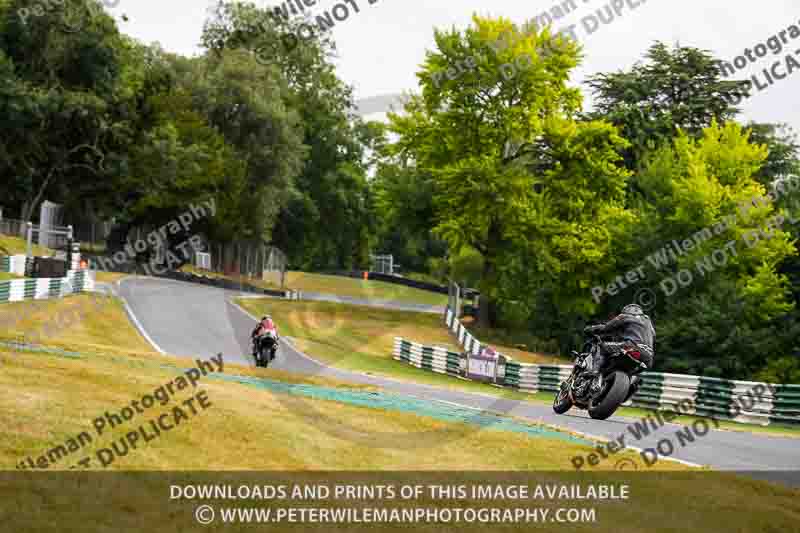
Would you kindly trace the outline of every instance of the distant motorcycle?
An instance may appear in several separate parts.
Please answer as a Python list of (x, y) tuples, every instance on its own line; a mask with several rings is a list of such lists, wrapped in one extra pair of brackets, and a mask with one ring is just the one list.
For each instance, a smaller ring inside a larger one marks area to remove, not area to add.
[(270, 361), (275, 360), (278, 346), (278, 340), (276, 335), (272, 332), (268, 332), (267, 334), (253, 339), (254, 346), (253, 349), (257, 367), (268, 367)]
[(601, 374), (593, 379), (591, 375), (586, 374), (591, 370), (593, 350), (602, 349), (603, 338), (593, 334), (588, 334), (581, 353), (572, 352), (576, 359), (570, 376), (566, 381), (562, 382), (554, 400), (553, 409), (557, 414), (564, 414), (574, 406), (587, 410), (592, 419), (604, 420), (613, 414), (621, 404), (628, 400), (635, 390), (631, 385), (631, 379), (641, 379), (636, 376), (648, 368), (640, 359), (641, 353), (634, 343), (625, 346), (618, 352), (608, 357)]

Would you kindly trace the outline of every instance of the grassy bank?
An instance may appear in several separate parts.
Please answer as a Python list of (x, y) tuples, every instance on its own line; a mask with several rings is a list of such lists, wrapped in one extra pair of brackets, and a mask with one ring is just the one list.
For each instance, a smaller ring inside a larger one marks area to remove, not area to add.
[[(27, 251), (27, 244), (25, 240), (21, 238), (5, 235), (0, 235), (0, 255), (16, 255), (25, 254)], [(54, 255), (54, 250), (34, 244), (32, 246), (32, 252), (34, 256), (40, 256), (49, 257)]]
[[(379, 281), (358, 279), (341, 276), (337, 276), (300, 272), (287, 272), (285, 289), (327, 294), (365, 299), (440, 306), (444, 307), (447, 303), (447, 295)], [(243, 281), (266, 288), (281, 289), (274, 283), (255, 278), (240, 277), (196, 270), (193, 266), (188, 265), (181, 268), (182, 271), (195, 273), (211, 277), (232, 279), (236, 281)]]
[(332, 294), (357, 298), (403, 302), (442, 306), (447, 306), (447, 295), (380, 281), (358, 279), (340, 276), (334, 276), (300, 272), (288, 272), (287, 277), (287, 284), (289, 288), (302, 291)]
[[(596, 521), (588, 523), (548, 524), (546, 531), (618, 532), (622, 531), (679, 532), (690, 526), (698, 531), (792, 531), (800, 516), (800, 491), (731, 475), (706, 472), (690, 477), (677, 477), (687, 468), (675, 463), (658, 462), (659, 472), (614, 473), (615, 462), (623, 458), (639, 461), (635, 453), (622, 453), (579, 476), (569, 473), (569, 459), (576, 454), (588, 454), (589, 447), (554, 440), (437, 421), (426, 417), (306, 398), (299, 402), (269, 392), (204, 378), (198, 383), (209, 405), (161, 436), (115, 459), (104, 471), (218, 471), (201, 476), (210, 484), (224, 480), (237, 487), (249, 471), (293, 472), (286, 481), (302, 482), (304, 471), (430, 471), (442, 486), (455, 482), (460, 470), (538, 472), (532, 482), (557, 484), (626, 483), (630, 486), (629, 501), (483, 501), (466, 500), (456, 506), (591, 507), (597, 509)], [(40, 455), (83, 431), (94, 432), (92, 420), (110, 410), (115, 412), (170, 380), (176, 375), (153, 363), (168, 360), (154, 355), (130, 357), (87, 356), (75, 359), (48, 355), (0, 351), (0, 421), (5, 429), (0, 439), (0, 465), (11, 470), (23, 457)], [(142, 524), (158, 524), (157, 530), (187, 530), (196, 502), (168, 501), (166, 488), (155, 481), (130, 478), (103, 478), (122, 491), (99, 510), (92, 501), (82, 502), (68, 516), (79, 522), (60, 521), (61, 531), (81, 523), (79, 529), (94, 531), (87, 516), (99, 512), (114, 519), (103, 531), (142, 531)], [(14, 531), (39, 531), (36, 518), (57, 508), (40, 505), (44, 492), (6, 483), (0, 489), (5, 502), (14, 502), (13, 524), (30, 523)], [(112, 445), (143, 422), (171, 409), (172, 404), (147, 411), (130, 422), (109, 430), (53, 466), (58, 470)], [(331, 524), (288, 524), (283, 530), (331, 531)], [(463, 531), (479, 524), (437, 524), (435, 531)], [(491, 526), (504, 530), (534, 530), (540, 526), (532, 524)], [(377, 525), (375, 530), (408, 530), (408, 525)], [(177, 393), (172, 403), (190, 399), (190, 390)], [(225, 505), (274, 505), (268, 501), (229, 503)], [(260, 375), (283, 379), (278, 373), (259, 370)], [(425, 505), (455, 505), (440, 500)], [(238, 530), (252, 530), (252, 524), (242, 524)], [(774, 529), (758, 529), (768, 522)], [(385, 435), (394, 436), (389, 446)], [(225, 477), (225, 471), (239, 472)]]
[[(268, 299), (242, 299), (239, 303), (254, 315), (260, 316), (268, 311), (275, 318), (283, 334), (297, 339), (300, 348), (324, 361), (342, 368), (371, 372), (397, 377), (419, 376), (415, 371), (406, 365), (401, 365), (391, 358), (395, 336), (423, 344), (439, 346), (458, 352), (462, 351), (438, 315), (333, 303), (303, 301), (299, 302)], [(548, 363), (553, 360), (516, 350), (518, 358), (529, 362)], [(499, 345), (500, 352), (512, 351), (510, 347)]]

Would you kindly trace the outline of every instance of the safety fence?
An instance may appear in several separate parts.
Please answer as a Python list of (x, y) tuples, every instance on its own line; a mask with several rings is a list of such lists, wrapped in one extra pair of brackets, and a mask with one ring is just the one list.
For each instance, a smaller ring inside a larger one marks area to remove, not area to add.
[(37, 300), (63, 297), (68, 294), (78, 293), (94, 289), (94, 282), (89, 274), (88, 270), (71, 271), (63, 278), (35, 278), (12, 280), (0, 282), (0, 303), (16, 302), (26, 300)]
[(466, 367), (464, 358), (459, 353), (450, 351), (445, 348), (432, 346), (426, 346), (408, 341), (401, 338), (395, 338), (394, 351), (394, 358), (419, 368), (443, 374), (458, 376), (463, 373)]
[[(773, 423), (800, 424), (800, 385), (772, 384), (711, 378), (699, 376), (650, 372), (643, 375), (642, 385), (633, 398), (623, 405), (651, 409), (665, 410), (759, 425), (769, 425)], [(468, 350), (459, 354), (441, 347), (427, 346), (400, 338), (395, 338), (393, 358), (419, 368), (466, 379), (486, 381), (527, 393), (555, 393), (562, 382), (568, 378), (572, 369), (572, 365), (542, 365), (519, 362), (500, 354), (493, 358), (478, 357), (478, 352)], [(473, 339), (470, 343), (474, 346), (478, 342)]]
[[(13, 274), (21, 276), (31, 275), (33, 268), (35, 257), (20, 254), (10, 256), (0, 255), (0, 272)], [(56, 252), (55, 259), (70, 262), (65, 266), (65, 270), (72, 270), (76, 271), (82, 269), (82, 258), (80, 250), (80, 243), (74, 242), (71, 246), (71, 254), (64, 251)]]
[(26, 261), (27, 257), (24, 255), (15, 255), (11, 256), (0, 256), (0, 272), (13, 274), (21, 276), (24, 276), (26, 272)]
[(460, 346), (470, 353), (476, 355), (480, 354), (486, 345), (477, 340), (458, 319), (454, 312), (448, 307), (445, 312), (445, 322), (447, 326), (457, 339)]

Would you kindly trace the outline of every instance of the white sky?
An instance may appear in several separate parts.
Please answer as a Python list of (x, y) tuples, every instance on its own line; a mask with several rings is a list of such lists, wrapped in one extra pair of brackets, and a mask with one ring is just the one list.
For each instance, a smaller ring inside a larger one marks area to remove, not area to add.
[[(575, 0), (578, 9), (553, 25), (577, 24), (577, 34), (585, 49), (586, 59), (572, 79), (579, 84), (586, 75), (629, 68), (656, 39), (710, 50), (720, 58), (729, 60), (794, 24), (800, 25), (800, 4), (795, 0), (766, 0), (759, 2), (736, 0), (624, 0), (621, 16), (588, 36), (580, 19), (593, 14), (611, 0)], [(421, 0), (371, 0), (350, 0), (358, 5), (360, 12), (337, 24), (333, 32), (339, 48), (338, 71), (343, 80), (355, 87), (356, 98), (419, 90), (415, 74), (427, 50), (433, 47), (433, 28), (467, 27), (472, 13), (506, 17), (521, 23), (562, 2), (557, 0), (449, 0), (435, 3)], [(119, 0), (118, 6), (106, 9), (118, 19), (123, 12), (130, 20), (120, 23), (121, 30), (147, 43), (157, 41), (168, 50), (188, 55), (199, 53), (198, 43), (210, 0)], [(800, 70), (743, 103), (744, 118), (765, 122), (787, 122), (800, 132), (800, 107), (796, 98), (800, 91)], [(799, 37), (776, 56), (772, 53), (736, 74), (741, 80), (757, 73), (766, 82), (762, 70), (781, 60), (780, 72), (786, 72), (785, 55), (792, 54), (800, 62), (800, 41)], [(337, 0), (320, 0), (311, 10), (318, 13), (341, 2)], [(279, 5), (279, 0), (257, 0), (258, 6)], [(627, 2), (638, 6), (631, 10)]]

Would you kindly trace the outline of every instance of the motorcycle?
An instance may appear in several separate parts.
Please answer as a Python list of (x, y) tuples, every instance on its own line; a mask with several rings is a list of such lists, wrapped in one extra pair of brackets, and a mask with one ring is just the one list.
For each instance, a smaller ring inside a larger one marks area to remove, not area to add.
[(564, 414), (574, 406), (588, 411), (592, 419), (605, 420), (613, 414), (619, 406), (628, 400), (638, 388), (639, 374), (647, 369), (647, 365), (640, 360), (642, 354), (634, 343), (626, 343), (622, 349), (611, 355), (607, 356), (604, 368), (600, 369), (600, 374), (593, 379), (591, 375), (586, 375), (592, 370), (593, 354), (598, 349), (603, 349), (603, 340), (599, 335), (588, 334), (581, 352), (572, 351), (576, 357), (572, 372), (568, 379), (562, 382), (554, 400), (553, 409), (556, 414)]
[(271, 332), (264, 335), (253, 339), (254, 346), (253, 350), (257, 367), (267, 367), (270, 361), (274, 360), (276, 357), (278, 342), (277, 336)]

